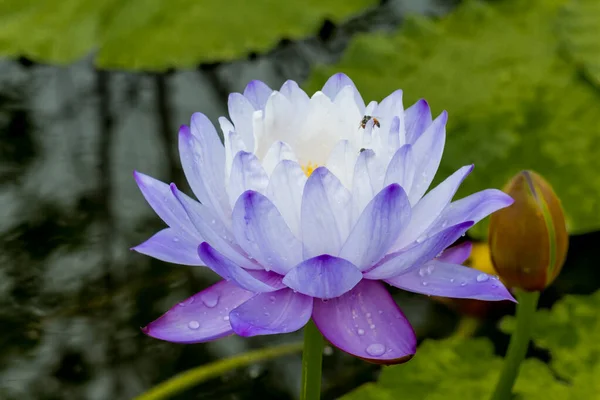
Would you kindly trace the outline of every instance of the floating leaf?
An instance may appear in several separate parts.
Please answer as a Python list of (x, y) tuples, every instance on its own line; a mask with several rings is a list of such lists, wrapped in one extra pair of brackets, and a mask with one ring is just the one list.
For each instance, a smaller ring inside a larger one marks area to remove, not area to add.
[(96, 1), (90, 0), (3, 0), (0, 4), (0, 56), (16, 57), (22, 55), (37, 61), (64, 64), (78, 60), (94, 50), (99, 50), (98, 62), (101, 67), (133, 69), (161, 70), (171, 67), (193, 67), (202, 62), (226, 61), (244, 56), (251, 52), (262, 52), (274, 47), (282, 38), (298, 39), (315, 33), (326, 18), (338, 22), (376, 2), (372, 0), (341, 0), (307, 1), (293, 0), (282, 2), (267, 0), (202, 1), (184, 0), (132, 0), (124, 2), (113, 0)]
[[(396, 88), (404, 88), (406, 106), (422, 97), (427, 99), (436, 114), (446, 107), (449, 112), (448, 141), (438, 176), (438, 182), (461, 166), (474, 162), (476, 169), (461, 187), (458, 197), (489, 187), (503, 187), (508, 179), (522, 169), (532, 169), (544, 175), (555, 189), (564, 206), (570, 232), (578, 233), (600, 229), (600, 160), (596, 149), (600, 148), (600, 92), (582, 80), (574, 65), (559, 54), (555, 23), (565, 1), (538, 0), (527, 2), (505, 0), (488, 4), (468, 0), (443, 19), (412, 18), (406, 21), (402, 29), (393, 34), (381, 33), (359, 35), (352, 41), (339, 65), (318, 67), (307, 85), (312, 90), (318, 88), (332, 72), (343, 71), (353, 78), (366, 99), (380, 99)], [(477, 224), (474, 236), (485, 236), (485, 224)]]
[[(450, 339), (439, 341), (427, 340), (420, 346), (415, 357), (408, 363), (383, 369), (378, 383), (368, 383), (342, 398), (344, 400), (390, 400), (400, 398), (407, 400), (478, 400), (490, 398), (496, 383), (503, 360), (493, 354), (493, 346), (489, 340), (482, 338), (469, 340), (459, 339)], [(515, 387), (515, 392), (519, 394), (521, 399), (564, 400), (568, 389), (565, 385), (556, 381), (545, 364), (537, 360), (526, 360), (522, 365), (521, 372)], [(539, 396), (542, 389), (551, 395)]]
[(564, 48), (569, 56), (576, 64), (582, 68), (585, 76), (600, 89), (600, 3), (596, 0), (574, 0), (567, 4), (560, 16), (559, 21), (560, 34)]

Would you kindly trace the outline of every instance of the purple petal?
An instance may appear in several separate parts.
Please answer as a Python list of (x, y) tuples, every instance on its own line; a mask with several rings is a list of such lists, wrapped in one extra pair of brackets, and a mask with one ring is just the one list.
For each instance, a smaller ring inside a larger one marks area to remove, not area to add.
[(144, 197), (148, 203), (161, 219), (170, 227), (178, 231), (186, 234), (198, 240), (199, 243), (203, 239), (194, 228), (187, 217), (186, 213), (172, 193), (168, 185), (149, 176), (135, 171), (134, 177)]
[(228, 187), (228, 193), (231, 206), (233, 207), (241, 194), (248, 190), (252, 190), (264, 193), (267, 187), (269, 180), (268, 176), (264, 170), (258, 159), (253, 153), (243, 152), (239, 152), (235, 157), (233, 162), (231, 174)]
[(281, 281), (281, 275), (265, 271), (249, 271), (244, 269), (237, 265), (214, 249), (208, 243), (204, 242), (198, 247), (198, 253), (200, 257), (206, 264), (210, 268), (224, 279), (233, 281), (243, 288), (255, 292), (269, 292), (278, 290), (284, 287)]
[(362, 274), (355, 265), (344, 259), (327, 255), (321, 255), (316, 257), (306, 260), (289, 271), (283, 279), (283, 283), (296, 291), (309, 296), (327, 299), (339, 296), (353, 288), (362, 278)]
[(411, 208), (406, 193), (399, 185), (393, 184), (380, 191), (367, 206), (341, 249), (339, 256), (349, 261), (355, 265), (362, 271), (369, 268), (383, 257), (409, 222), (411, 217)]
[[(426, 231), (438, 218), (444, 209), (449, 204), (460, 185), (473, 169), (473, 165), (469, 165), (461, 168), (437, 186), (426, 195), (414, 206), (411, 221), (398, 239), (394, 246), (395, 249), (401, 249), (412, 243)], [(444, 227), (448, 226), (447, 221)]]
[(360, 111), (363, 111), (365, 108), (365, 104), (359, 92), (351, 79), (346, 75), (342, 73), (337, 73), (328, 79), (328, 80), (323, 87), (322, 92), (326, 95), (333, 101), (337, 95), (343, 88), (347, 86), (351, 86), (354, 90), (355, 95), (354, 96), (357, 105)]
[[(192, 130), (185, 125), (180, 128), (179, 135), (179, 150), (181, 162), (187, 180), (194, 193), (200, 202), (212, 208), (222, 221), (227, 221), (230, 216), (231, 211), (226, 194), (224, 185), (225, 163), (225, 152), (214, 128), (205, 116), (197, 113), (192, 118)], [(209, 137), (214, 135), (214, 139)]]
[(233, 283), (221, 281), (185, 300), (172, 308), (166, 313), (143, 329), (143, 333), (155, 338), (176, 343), (196, 343), (205, 342), (227, 336), (233, 333), (228, 316), (229, 312), (255, 295), (254, 293), (243, 289)]
[(413, 183), (409, 194), (409, 199), (412, 205), (416, 204), (427, 190), (431, 183), (439, 166), (444, 148), (446, 135), (445, 128), (447, 120), (447, 112), (444, 111), (429, 127), (419, 138), (413, 145), (412, 149), (415, 163), (415, 173)]
[(231, 119), (235, 127), (236, 132), (240, 135), (245, 144), (247, 149), (254, 149), (253, 118), (253, 114), (255, 110), (253, 106), (248, 99), (239, 93), (230, 93), (228, 100), (228, 111)]
[(247, 337), (251, 336), (275, 334), (293, 332), (302, 328), (309, 321), (313, 307), (313, 299), (288, 289), (283, 289), (275, 292), (258, 294), (233, 310), (229, 315), (232, 328), (236, 334)]
[(276, 167), (271, 176), (269, 182), (266, 192), (268, 197), (274, 204), (277, 208), (295, 236), (301, 238), (300, 229), (301, 201), (307, 178), (298, 163), (292, 161), (284, 160)]
[(247, 269), (261, 269), (263, 268), (247, 258), (242, 249), (236, 243), (232, 233), (226, 227), (212, 212), (208, 207), (195, 201), (179, 191), (175, 185), (171, 183), (171, 191), (185, 211), (187, 217), (203, 239), (198, 241), (197, 243), (205, 241), (234, 262), (236, 264)]
[(429, 105), (423, 98), (405, 110), (406, 138), (406, 143), (413, 144), (432, 123), (432, 117)]
[(285, 274), (293, 267), (302, 261), (302, 244), (292, 233), (275, 206), (264, 196), (254, 191), (247, 191), (240, 197), (233, 210), (233, 230), (237, 241), (242, 248), (268, 270), (272, 270), (281, 274)]
[(296, 107), (304, 108), (308, 106), (310, 99), (308, 95), (299, 87), (297, 83), (291, 80), (287, 80), (280, 88), (280, 92)]
[(455, 298), (462, 298), (492, 301), (508, 300), (515, 301), (513, 297), (496, 276), (490, 275), (469, 267), (432, 260), (420, 268), (387, 280), (387, 283), (404, 290), (428, 295)]
[(350, 227), (349, 206), (352, 196), (336, 177), (323, 167), (318, 167), (309, 177), (304, 189), (301, 207), (301, 221), (303, 245), (303, 254), (305, 259), (324, 254), (337, 255), (349, 233)]
[(474, 224), (471, 221), (453, 226), (446, 229), (405, 250), (389, 254), (371, 270), (365, 273), (364, 277), (368, 279), (387, 279), (420, 267), (435, 257), (459, 238)]
[(267, 101), (273, 90), (263, 82), (258, 80), (252, 80), (246, 87), (244, 91), (244, 95), (250, 102), (256, 110), (264, 110)]
[(461, 264), (465, 262), (469, 257), (471, 253), (472, 247), (472, 242), (467, 241), (460, 244), (446, 249), (437, 259), (438, 261), (447, 263), (456, 264)]
[(393, 117), (403, 115), (404, 111), (402, 97), (403, 99), (403, 91), (399, 89), (388, 96), (381, 101), (378, 105), (374, 112), (375, 116), (382, 119), (387, 120), (391, 120)]
[(499, 190), (495, 189), (488, 189), (473, 194), (462, 199), (453, 202), (444, 209), (434, 227), (431, 228), (431, 232), (439, 231), (445, 225), (452, 225), (469, 220), (476, 223), (496, 211), (511, 205), (514, 201), (510, 196)]
[(399, 184), (404, 189), (406, 193), (410, 192), (415, 171), (415, 164), (413, 158), (412, 149), (412, 145), (405, 145), (398, 149), (389, 163), (386, 173), (384, 183), (385, 186), (395, 183)]
[(362, 280), (353, 290), (339, 297), (328, 300), (315, 300), (313, 314), (313, 319), (321, 333), (334, 345), (344, 351), (353, 355), (373, 362), (394, 363), (403, 362), (412, 357), (416, 349), (416, 336), (410, 324), (382, 283), (374, 281)]
[[(394, 116), (391, 121), (388, 134), (388, 145), (391, 151), (395, 151), (400, 147), (401, 143), (400, 133), (401, 131), (401, 121), (399, 116)], [(402, 138), (402, 142), (404, 142), (404, 138)]]
[(183, 235), (170, 228), (167, 228), (160, 231), (146, 241), (132, 249), (142, 254), (147, 255), (162, 261), (184, 265), (197, 266), (204, 265), (197, 253), (198, 241), (193, 239), (188, 235)]

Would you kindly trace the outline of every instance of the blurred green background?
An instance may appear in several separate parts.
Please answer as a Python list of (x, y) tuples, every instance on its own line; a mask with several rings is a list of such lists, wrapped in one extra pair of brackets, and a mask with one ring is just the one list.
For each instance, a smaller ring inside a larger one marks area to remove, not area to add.
[[(463, 186), (458, 196), (488, 187), (499, 187), (520, 169), (533, 169), (545, 176), (564, 203), (571, 240), (568, 260), (559, 279), (542, 296), (542, 307), (559, 306), (541, 319), (540, 326), (551, 326), (562, 335), (555, 342), (540, 333), (524, 373), (537, 378), (516, 384), (523, 398), (600, 398), (600, 391), (588, 385), (597, 370), (600, 374), (600, 346), (590, 338), (600, 327), (597, 297), (564, 297), (569, 294), (589, 295), (600, 287), (597, 253), (600, 225), (600, 2), (596, 0), (469, 1), (417, 0), (228, 1), (158, 0), (103, 1), (81, 0), (5, 0), (0, 3), (0, 327), (0, 399), (130, 399), (181, 371), (251, 349), (301, 340), (301, 333), (249, 339), (231, 337), (209, 344), (181, 346), (146, 338), (138, 329), (178, 302), (216, 280), (204, 269), (171, 266), (128, 251), (161, 227), (160, 221), (146, 205), (130, 174), (135, 169), (185, 188), (177, 150), (177, 127), (199, 110), (214, 120), (227, 113), (226, 97), (253, 79), (261, 79), (276, 89), (287, 79), (297, 80), (309, 93), (319, 89), (330, 74), (341, 71), (351, 76), (366, 100), (380, 100), (398, 87), (404, 90), (405, 107), (424, 97), (437, 115), (444, 108), (450, 113), (446, 151), (437, 179), (442, 179), (464, 164), (475, 163), (476, 169)], [(487, 359), (492, 370), (507, 346), (507, 335), (497, 328), (500, 315), (513, 312), (510, 306), (486, 313), (476, 341), (427, 341), (412, 363), (384, 370), (381, 387), (371, 384), (348, 396), (353, 399), (419, 399), (484, 398), (496, 378), (471, 365)], [(177, 399), (294, 399), (298, 394), (301, 358), (295, 355), (233, 371), (177, 395)], [(423, 340), (444, 338), (454, 331), (461, 315), (432, 299), (405, 293), (393, 293)], [(323, 399), (334, 399), (380, 376), (380, 368), (326, 348)], [(561, 362), (578, 364), (563, 354), (587, 354), (585, 376), (576, 367), (563, 371), (552, 358), (557, 354)], [(471, 239), (485, 239), (485, 221), (470, 232)]]

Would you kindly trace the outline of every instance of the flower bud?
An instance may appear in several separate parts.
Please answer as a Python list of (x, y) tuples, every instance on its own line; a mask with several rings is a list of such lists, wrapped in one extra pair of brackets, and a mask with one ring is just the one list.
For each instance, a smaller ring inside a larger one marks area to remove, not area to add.
[(513, 204), (492, 214), (489, 229), (489, 239), (492, 261), (498, 274), (508, 286), (521, 288), (527, 291), (540, 291), (552, 283), (559, 273), (566, 258), (568, 239), (563, 211), (559, 200), (552, 188), (541, 176), (531, 171), (522, 171), (513, 178), (504, 189), (514, 200)]

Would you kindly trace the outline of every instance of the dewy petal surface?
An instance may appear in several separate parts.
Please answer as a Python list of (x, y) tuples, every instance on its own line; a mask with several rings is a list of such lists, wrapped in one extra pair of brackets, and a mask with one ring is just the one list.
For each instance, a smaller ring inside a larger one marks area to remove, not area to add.
[(454, 298), (462, 298), (492, 301), (508, 300), (515, 301), (513, 297), (496, 276), (490, 275), (469, 267), (432, 260), (420, 268), (387, 280), (386, 282), (401, 289), (421, 294)]
[(372, 269), (365, 273), (364, 277), (370, 279), (387, 279), (419, 267), (435, 257), (459, 238), (474, 224), (470, 221), (450, 227), (424, 240), (405, 250), (389, 254), (377, 265)]
[(244, 289), (259, 293), (264, 292), (270, 292), (278, 290), (284, 287), (281, 281), (281, 276), (274, 273), (263, 271), (249, 271), (244, 269), (237, 265), (214, 249), (208, 243), (204, 242), (198, 248), (199, 256), (206, 264), (210, 268), (216, 273), (226, 280), (234, 282)]
[(269, 293), (262, 293), (253, 297), (232, 311), (229, 316), (232, 327), (235, 333), (241, 336), (250, 336), (276, 334), (293, 332), (303, 327), (309, 321), (313, 307), (313, 298), (299, 293), (295, 293), (289, 289), (283, 289), (278, 291)]
[(348, 353), (372, 362), (390, 364), (408, 361), (416, 351), (416, 336), (410, 324), (382, 283), (374, 281), (362, 280), (354, 289), (339, 297), (328, 300), (315, 300), (313, 315), (313, 319), (321, 333), (335, 346)]
[(325, 299), (336, 297), (345, 293), (354, 287), (362, 278), (362, 274), (356, 266), (344, 259), (327, 255), (322, 255), (306, 260), (289, 271), (283, 280), (284, 284), (298, 292), (310, 296)]
[(294, 266), (302, 261), (302, 244), (291, 232), (278, 210), (269, 199), (259, 193), (252, 191), (246, 191), (238, 200), (234, 208), (232, 221), (234, 233), (237, 241), (243, 249), (267, 269), (284, 275)]
[(233, 333), (229, 320), (229, 312), (255, 295), (254, 293), (243, 289), (231, 282), (221, 281), (210, 287), (179, 303), (162, 316), (143, 329), (144, 333), (155, 338), (177, 343), (197, 343), (209, 341), (229, 335)]

